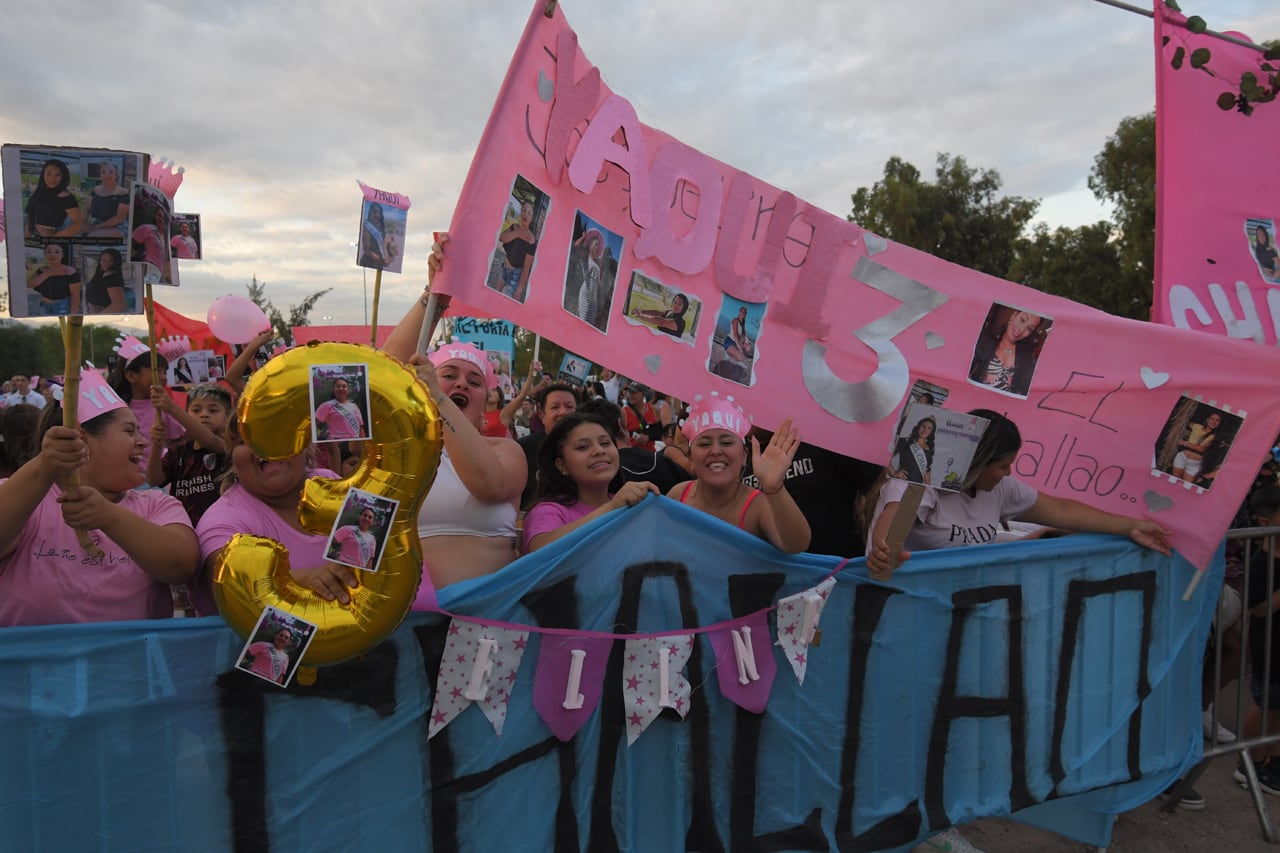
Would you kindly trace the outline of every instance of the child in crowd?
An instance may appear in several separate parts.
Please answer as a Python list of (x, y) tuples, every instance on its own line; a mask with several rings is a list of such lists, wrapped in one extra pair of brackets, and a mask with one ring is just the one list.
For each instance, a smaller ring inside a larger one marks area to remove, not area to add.
[[(116, 348), (119, 358), (108, 379), (110, 386), (134, 413), (141, 435), (149, 450), (153, 425), (159, 420), (163, 421), (166, 439), (172, 443), (183, 437), (184, 429), (170, 414), (157, 412), (161, 396), (168, 398), (164, 385), (166, 381), (168, 362), (161, 354), (156, 354), (156, 375), (152, 375), (150, 350), (135, 337), (129, 336), (122, 340)], [(144, 451), (140, 466), (145, 484), (149, 453)]]
[(171, 417), (185, 428), (185, 436), (163, 453), (167, 435), (164, 421), (158, 417), (153, 425), (147, 465), (147, 482), (154, 487), (170, 486), (170, 494), (179, 499), (195, 525), (219, 495), (218, 481), (227, 463), (226, 429), (231, 413), (231, 398), (228, 392), (213, 384), (202, 384), (189, 387), (187, 394), (187, 406), (185, 412), (165, 393), (156, 399), (158, 411)]
[[(1273, 536), (1265, 540), (1265, 546), (1251, 558), (1247, 588), (1250, 619), (1248, 637), (1251, 666), (1250, 688), (1255, 704), (1251, 707), (1244, 721), (1242, 734), (1247, 738), (1280, 732), (1280, 558), (1280, 540)], [(1280, 745), (1271, 744), (1249, 750), (1262, 789), (1266, 794), (1280, 795)], [(1251, 497), (1250, 508), (1259, 526), (1268, 527), (1280, 525), (1280, 487), (1272, 485), (1259, 490)], [(1247, 779), (1243, 756), (1234, 774), (1235, 779), (1243, 784)], [(1266, 632), (1268, 614), (1272, 622), (1272, 634), (1269, 639)], [(1268, 584), (1268, 564), (1274, 562), (1275, 569)], [(1265, 664), (1268, 649), (1270, 653), (1271, 671), (1267, 671)], [(1267, 707), (1265, 720), (1262, 706), (1265, 698)]]

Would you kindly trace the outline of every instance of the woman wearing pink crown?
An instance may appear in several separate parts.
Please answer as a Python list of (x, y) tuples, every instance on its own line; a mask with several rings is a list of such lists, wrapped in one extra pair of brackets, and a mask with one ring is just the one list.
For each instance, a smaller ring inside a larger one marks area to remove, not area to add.
[[(80, 387), (79, 411), (83, 420), (78, 430), (61, 426), (62, 408), (58, 402), (47, 407), (41, 421), (40, 453), (0, 485), (0, 603), (0, 626), (127, 620), (172, 617), (173, 605), (169, 584), (187, 583), (197, 569), (199, 552), (195, 534), (180, 502), (159, 490), (137, 491), (143, 479), (139, 465), (146, 445), (133, 412), (95, 372), (86, 372)], [(77, 531), (86, 531), (101, 553), (91, 553), (79, 542)], [(78, 472), (80, 486), (64, 487), (68, 474)]]
[[(509, 437), (486, 437), (482, 432), (488, 390), (497, 386), (497, 377), (485, 353), (469, 343), (450, 343), (440, 346), (429, 358), (414, 352), (427, 301), (427, 293), (413, 305), (384, 345), (385, 352), (414, 365), (436, 403), (443, 426), (443, 448), (434, 483), (419, 512), (418, 529), (424, 560), (424, 579), (414, 609), (422, 609), (434, 605), (434, 593), (427, 581), (428, 577), (436, 589), (459, 581), (495, 572), (515, 559), (517, 504), (528, 474), (524, 451)], [(441, 235), (429, 259), (429, 277), (439, 269), (447, 235)]]
[(667, 496), (701, 510), (767, 541), (783, 552), (800, 553), (809, 546), (811, 532), (807, 520), (785, 488), (785, 478), (799, 443), (799, 433), (789, 418), (783, 421), (763, 451), (755, 437), (751, 437), (752, 469), (759, 482), (759, 488), (752, 488), (741, 481), (746, 459), (745, 437), (751, 426), (744, 414), (727, 399), (713, 397), (696, 401), (681, 429), (690, 442), (689, 454), (695, 480), (672, 487)]

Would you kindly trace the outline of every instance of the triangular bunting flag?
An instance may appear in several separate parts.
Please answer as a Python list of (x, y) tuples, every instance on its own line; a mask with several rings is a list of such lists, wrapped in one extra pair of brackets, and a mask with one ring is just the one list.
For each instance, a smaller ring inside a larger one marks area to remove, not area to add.
[(487, 626), (454, 618), (451, 623), (439, 671), (428, 731), (428, 738), (432, 737), (446, 726), (473, 701), (478, 703), (499, 737), (506, 719), (507, 705), (527, 642), (528, 631)]
[(623, 697), (628, 743), (630, 747), (664, 708), (673, 708), (683, 718), (688, 711), (691, 687), (687, 680), (680, 674), (691, 655), (694, 639), (692, 633), (643, 639), (628, 639), (625, 646), (623, 672)]
[(776, 612), (778, 644), (783, 649), (800, 685), (804, 682), (810, 645), (817, 631), (822, 610), (835, 583), (835, 577), (830, 577), (813, 587), (779, 601)]

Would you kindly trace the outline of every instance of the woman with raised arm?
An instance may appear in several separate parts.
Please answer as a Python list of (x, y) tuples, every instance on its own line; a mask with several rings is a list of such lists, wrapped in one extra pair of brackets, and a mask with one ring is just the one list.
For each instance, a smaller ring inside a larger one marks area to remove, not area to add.
[(667, 495), (761, 538), (788, 554), (802, 552), (809, 546), (811, 531), (806, 519), (785, 488), (785, 477), (799, 443), (799, 434), (789, 418), (783, 421), (763, 451), (756, 437), (751, 438), (752, 468), (761, 488), (752, 488), (741, 481), (747, 459), (744, 439), (751, 426), (742, 411), (726, 400), (712, 397), (694, 403), (682, 428), (690, 443), (690, 457), (694, 480), (674, 486)]
[[(517, 503), (529, 472), (523, 451), (513, 439), (485, 437), (481, 431), (488, 389), (497, 386), (497, 378), (485, 353), (471, 344), (444, 344), (428, 357), (414, 352), (429, 296), (425, 292), (406, 314), (383, 347), (388, 354), (413, 364), (436, 404), (443, 427), (443, 448), (434, 483), (419, 513), (419, 533), (424, 559), (424, 572), (433, 583), (421, 586), (415, 609), (433, 606), (432, 584), (437, 589), (459, 581), (495, 572), (515, 559)], [(441, 234), (428, 260), (430, 281), (441, 266), (448, 235)]]

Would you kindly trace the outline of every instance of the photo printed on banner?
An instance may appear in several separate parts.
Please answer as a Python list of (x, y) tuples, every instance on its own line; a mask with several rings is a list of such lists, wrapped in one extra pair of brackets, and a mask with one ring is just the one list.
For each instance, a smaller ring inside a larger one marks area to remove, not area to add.
[(569, 253), (562, 304), (563, 309), (601, 332), (607, 332), (609, 316), (613, 302), (618, 264), (623, 248), (623, 238), (600, 225), (580, 211), (576, 211), (574, 228)]
[(78, 263), (84, 285), (79, 292), (79, 303), (76, 297), (76, 291), (73, 287), (70, 314), (97, 315), (136, 314), (143, 312), (142, 266), (128, 260), (128, 253), (117, 248), (82, 245), (79, 249)]
[(550, 208), (550, 197), (522, 176), (517, 176), (506, 204), (486, 282), (487, 287), (521, 303), (527, 300), (529, 279), (536, 262), (536, 251)]
[(752, 386), (755, 381), (755, 367), (761, 330), (768, 303), (753, 303), (742, 301), (724, 294), (716, 319), (708, 366), (708, 372), (745, 386)]
[(198, 350), (189, 352), (170, 362), (167, 377), (169, 386), (178, 389), (189, 385), (207, 382), (212, 378), (209, 369), (209, 360), (215, 356), (211, 350)]
[(1167, 475), (1171, 481), (1180, 481), (1188, 486), (1207, 491), (1212, 488), (1215, 479), (1244, 421), (1243, 413), (1231, 411), (1229, 407), (1183, 394), (1173, 407), (1156, 440), (1154, 450), (1153, 473)]
[[(10, 314), (15, 317), (142, 313), (141, 300), (127, 298), (131, 290), (135, 295), (141, 280), (125, 263), (118, 263), (96, 280), (93, 300), (86, 300), (84, 288), (94, 277), (92, 264), (98, 264), (105, 253), (109, 267), (117, 257), (127, 261), (130, 249), (131, 189), (144, 173), (146, 156), (140, 153), (109, 150), (5, 145), (0, 156), (3, 179), (5, 236), (9, 269)], [(61, 255), (61, 261), (46, 260), (46, 255)], [(57, 246), (46, 254), (46, 243)], [(103, 294), (109, 287), (113, 298)]]
[(172, 256), (179, 259), (198, 260), (202, 258), (202, 234), (199, 214), (191, 213), (176, 213), (172, 215), (170, 235), (170, 243)]
[(579, 388), (583, 386), (592, 366), (592, 362), (580, 356), (567, 352), (563, 357), (556, 379), (560, 381), (567, 382)]
[(667, 336), (692, 347), (696, 340), (699, 320), (702, 314), (703, 302), (637, 271), (633, 271), (627, 291), (623, 313), (629, 324), (646, 326), (656, 334)]
[(1276, 232), (1274, 218), (1247, 218), (1244, 223), (1244, 230), (1249, 252), (1265, 282), (1273, 284), (1280, 284), (1280, 263), (1275, 246)]
[(1028, 394), (1041, 352), (1052, 323), (1051, 319), (1008, 305), (993, 303), (986, 317), (976, 342), (968, 377), (972, 382), (1009, 395), (1025, 398)]
[(273, 607), (265, 607), (247, 641), (237, 657), (237, 666), (240, 670), (282, 687), (289, 684), (317, 630), (317, 625)]
[(368, 391), (368, 367), (364, 364), (312, 365), (310, 369), (310, 390), (312, 411), (313, 441), (317, 443), (363, 440), (370, 438)]
[(372, 572), (378, 571), (392, 523), (400, 501), (357, 489), (350, 489), (338, 514), (325, 549), (326, 559), (350, 567)]

